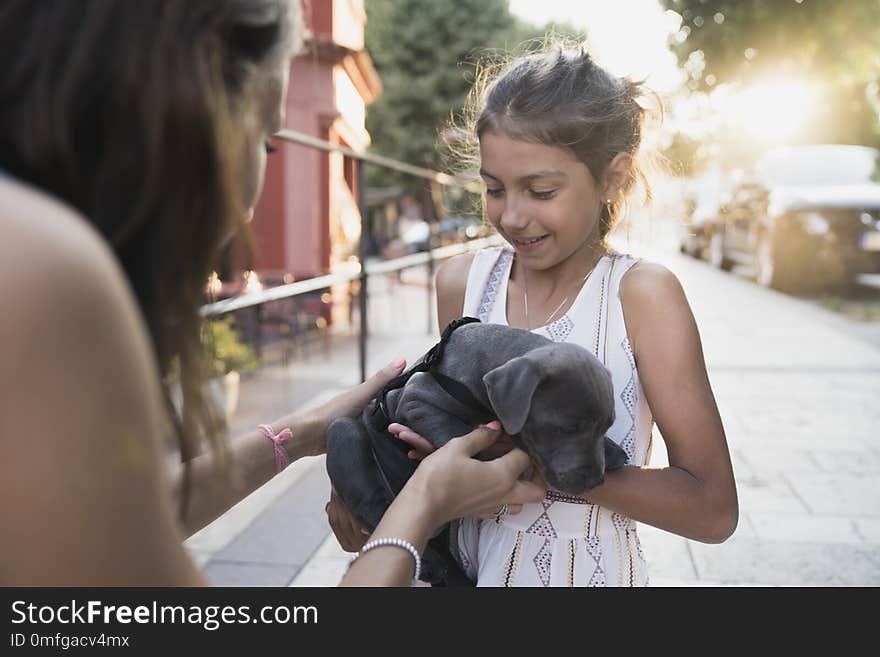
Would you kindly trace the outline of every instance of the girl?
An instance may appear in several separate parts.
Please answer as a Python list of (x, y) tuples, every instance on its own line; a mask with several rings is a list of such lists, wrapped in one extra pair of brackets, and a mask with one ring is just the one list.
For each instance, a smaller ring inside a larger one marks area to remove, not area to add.
[[(494, 519), (465, 518), (458, 523), (454, 546), (467, 573), (482, 586), (644, 586), (649, 580), (636, 529), (636, 520), (704, 543), (725, 541), (737, 526), (738, 510), (735, 484), (725, 435), (706, 372), (697, 327), (678, 279), (665, 268), (610, 249), (606, 241), (627, 193), (641, 174), (637, 159), (644, 117), (640, 84), (608, 74), (581, 49), (554, 48), (513, 61), (482, 93), (471, 134), (477, 143), (481, 177), (485, 184), (485, 214), (508, 245), (454, 258), (443, 265), (436, 276), (439, 326), (463, 315), (536, 331), (556, 341), (572, 341), (592, 351), (613, 374), (617, 418), (607, 434), (628, 452), (628, 466), (607, 473), (605, 483), (576, 498), (550, 490), (541, 503), (526, 504), (516, 516), (505, 506)], [(670, 467), (648, 468), (654, 423), (664, 435)], [(389, 429), (424, 453), (427, 443), (399, 424)]]

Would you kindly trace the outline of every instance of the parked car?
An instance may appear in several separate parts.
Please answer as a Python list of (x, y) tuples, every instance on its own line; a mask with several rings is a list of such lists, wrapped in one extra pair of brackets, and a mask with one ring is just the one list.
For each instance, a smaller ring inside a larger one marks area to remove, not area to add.
[(880, 274), (880, 150), (860, 146), (830, 144), (790, 147), (771, 150), (759, 159), (749, 173), (720, 204), (716, 217), (707, 222), (705, 231), (709, 262), (725, 270), (738, 263), (752, 266), (757, 282), (765, 286), (786, 291), (839, 287), (851, 284), (859, 274)]
[(713, 227), (717, 221), (719, 208), (729, 191), (727, 189), (734, 178), (716, 173), (703, 175), (691, 183), (685, 193), (685, 214), (682, 221), (679, 248), (682, 253), (697, 258), (710, 259), (711, 239)]

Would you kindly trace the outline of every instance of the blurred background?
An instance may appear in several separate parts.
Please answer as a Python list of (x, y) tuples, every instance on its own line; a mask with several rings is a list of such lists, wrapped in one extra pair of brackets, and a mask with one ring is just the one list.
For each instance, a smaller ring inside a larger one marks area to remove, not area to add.
[[(642, 80), (659, 96), (644, 137), (654, 202), (635, 194), (611, 240), (616, 248), (663, 263), (679, 276), (698, 322), (709, 372), (730, 442), (740, 496), (741, 520), (735, 536), (722, 546), (699, 545), (648, 527), (640, 530), (656, 584), (879, 584), (880, 574), (880, 318), (880, 2), (867, 0), (302, 0), (307, 29), (304, 49), (292, 63), (286, 127), (274, 140), (264, 190), (253, 219), (254, 253), (234, 243), (207, 289), (205, 315), (215, 319), (208, 343), (216, 361), (218, 398), (226, 405), (232, 434), (296, 407), (318, 402), (401, 354), (412, 361), (437, 339), (432, 284), (436, 264), (456, 253), (497, 243), (480, 216), (479, 192), (455, 175), (445, 152), (450, 118), (460, 113), (482, 58), (531, 47), (552, 35), (582, 40), (597, 61), (616, 74)], [(192, 539), (189, 545), (217, 584), (335, 584), (346, 563), (322, 516), (328, 485), (321, 465), (293, 467), (253, 500)], [(314, 498), (315, 518), (296, 517), (281, 553), (276, 538), (288, 515), (285, 497)], [(652, 465), (666, 462), (661, 440), (656, 440)]]
[[(552, 35), (584, 41), (596, 59), (614, 73), (645, 81), (658, 95), (643, 144), (656, 201), (644, 208), (633, 198), (627, 220), (629, 231), (652, 230), (684, 253), (762, 285), (809, 298), (831, 310), (862, 319), (880, 319), (875, 293), (880, 277), (880, 171), (877, 148), (880, 144), (880, 6), (875, 0), (741, 0), (580, 0), (303, 0), (309, 33), (304, 50), (293, 64), (287, 127), (338, 146), (440, 171), (451, 169), (443, 147), (451, 118), (460, 113), (480, 60), (534, 46)], [(426, 185), (422, 179), (380, 166), (367, 165), (360, 204), (355, 159), (281, 141), (280, 151), (271, 157), (266, 187), (253, 224), (258, 250), (248, 263), (232, 247), (212, 288), (222, 298), (248, 290), (346, 270), (359, 258), (363, 210), (367, 256), (391, 258), (489, 234), (481, 221), (478, 196), (455, 186)], [(334, 288), (311, 302), (309, 312), (331, 325), (350, 317), (348, 289)]]

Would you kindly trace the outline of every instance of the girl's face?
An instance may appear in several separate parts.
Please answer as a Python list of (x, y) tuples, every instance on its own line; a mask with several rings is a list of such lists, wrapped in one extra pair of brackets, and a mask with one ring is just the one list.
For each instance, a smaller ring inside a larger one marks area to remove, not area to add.
[(486, 131), (480, 139), (481, 175), (486, 186), (485, 200), (488, 219), (505, 240), (513, 246), (521, 262), (530, 269), (541, 270), (552, 268), (583, 248), (592, 249), (599, 241), (599, 216), (604, 199), (602, 191), (585, 164), (565, 148), (514, 140), (496, 131)]

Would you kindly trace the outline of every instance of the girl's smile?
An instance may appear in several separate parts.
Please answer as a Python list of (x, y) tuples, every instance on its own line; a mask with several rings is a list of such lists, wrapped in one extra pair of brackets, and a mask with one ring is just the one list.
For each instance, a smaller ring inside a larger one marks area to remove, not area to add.
[(545, 234), (545, 235), (530, 239), (526, 238), (512, 238), (512, 244), (519, 253), (532, 253), (545, 244), (549, 235)]

